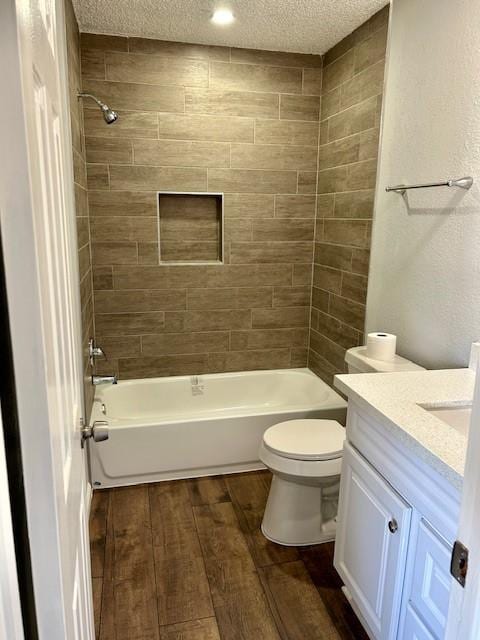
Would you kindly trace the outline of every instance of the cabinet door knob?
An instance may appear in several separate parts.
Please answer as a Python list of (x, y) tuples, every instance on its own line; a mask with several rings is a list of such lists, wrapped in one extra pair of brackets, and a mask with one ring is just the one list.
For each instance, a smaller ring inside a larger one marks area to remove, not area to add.
[(389, 521), (388, 526), (389, 530), (391, 533), (395, 533), (398, 529), (398, 524), (394, 517)]

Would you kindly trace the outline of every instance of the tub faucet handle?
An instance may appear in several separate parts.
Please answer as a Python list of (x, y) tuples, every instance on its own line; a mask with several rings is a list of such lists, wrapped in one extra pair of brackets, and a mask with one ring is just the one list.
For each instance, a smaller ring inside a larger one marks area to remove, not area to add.
[(96, 442), (102, 442), (109, 439), (109, 426), (107, 421), (102, 421), (96, 420), (92, 426), (87, 426), (83, 427), (82, 432), (82, 444), (86, 439), (92, 438)]
[(101, 347), (96, 345), (93, 337), (89, 339), (88, 346), (88, 352), (90, 364), (93, 368), (96, 357), (97, 358), (101, 358), (108, 359), (104, 351)]

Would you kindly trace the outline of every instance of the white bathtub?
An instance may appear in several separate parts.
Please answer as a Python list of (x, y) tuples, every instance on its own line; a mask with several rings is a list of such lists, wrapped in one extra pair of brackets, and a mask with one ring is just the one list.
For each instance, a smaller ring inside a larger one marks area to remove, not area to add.
[(308, 369), (265, 371), (218, 374), (199, 376), (197, 388), (193, 385), (191, 376), (122, 381), (115, 385), (97, 387), (91, 420), (107, 420), (110, 428), (108, 440), (100, 443), (91, 442), (90, 451), (92, 478), (95, 487), (107, 487), (252, 470), (264, 468), (258, 458), (258, 451), (263, 433), (269, 426), (285, 420), (312, 417), (336, 419), (345, 424), (346, 404), (342, 398)]

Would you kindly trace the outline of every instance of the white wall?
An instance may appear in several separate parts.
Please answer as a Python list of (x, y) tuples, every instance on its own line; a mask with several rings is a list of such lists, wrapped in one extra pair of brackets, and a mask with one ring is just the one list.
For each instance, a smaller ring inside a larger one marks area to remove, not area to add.
[[(382, 136), (378, 175), (367, 310), (367, 331), (382, 330), (398, 334), (398, 352), (429, 368), (447, 368), (467, 365), (470, 343), (480, 336), (480, 0), (393, 0), (392, 6)], [(476, 181), (470, 191), (442, 188), (409, 192), (408, 205), (400, 195), (385, 192), (385, 186), (400, 183), (414, 183), (460, 177), (471, 174)]]

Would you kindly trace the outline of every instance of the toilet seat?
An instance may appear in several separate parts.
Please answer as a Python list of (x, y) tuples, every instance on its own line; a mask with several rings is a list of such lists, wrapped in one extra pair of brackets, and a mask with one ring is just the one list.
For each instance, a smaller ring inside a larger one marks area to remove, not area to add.
[(287, 421), (276, 424), (265, 431), (263, 438), (263, 446), (269, 451), (281, 457), (301, 461), (323, 461), (334, 460), (342, 457), (343, 446), (345, 439), (345, 430), (337, 421), (320, 419), (304, 419)]
[(324, 460), (299, 460), (283, 456), (275, 453), (266, 447), (264, 442), (262, 442), (259, 451), (259, 457), (262, 463), (274, 473), (291, 480), (300, 482), (315, 483), (320, 479), (340, 475), (342, 464), (342, 457)]

